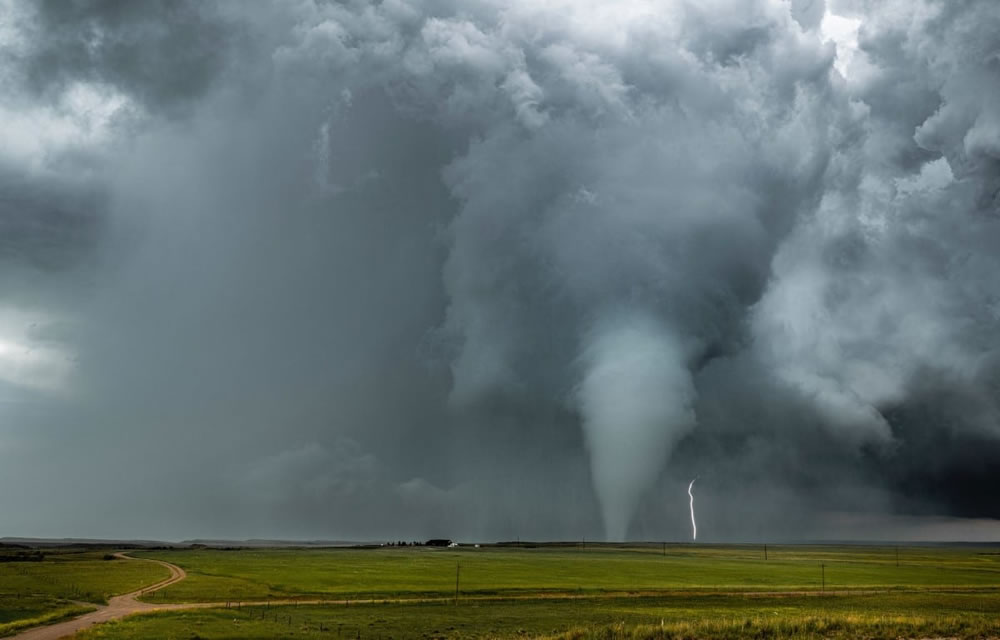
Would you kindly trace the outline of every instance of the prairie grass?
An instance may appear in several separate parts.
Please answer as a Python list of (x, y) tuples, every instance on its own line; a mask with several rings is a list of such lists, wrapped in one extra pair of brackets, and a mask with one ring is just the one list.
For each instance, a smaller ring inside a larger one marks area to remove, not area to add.
[(733, 596), (721, 595), (510, 599), (488, 599), (453, 602), (392, 602), (375, 604), (275, 606), (260, 605), (170, 612), (134, 617), (92, 629), (80, 635), (81, 640), (120, 640), (140, 638), (227, 640), (285, 638), (335, 638), (468, 640), (537, 637), (559, 640), (674, 638), (728, 639), (733, 638), (850, 638), (1000, 637), (1000, 598), (991, 593), (913, 593), (813, 597)]
[[(872, 640), (910, 638), (1000, 638), (1000, 556), (986, 548), (900, 548), (887, 547), (839, 546), (769, 546), (766, 562), (760, 547), (708, 545), (591, 545), (586, 549), (563, 546), (530, 548), (493, 547), (449, 549), (409, 548), (343, 549), (162, 550), (138, 552), (135, 556), (164, 559), (186, 568), (189, 578), (146, 598), (156, 602), (230, 602), (234, 606), (145, 614), (94, 627), (78, 635), (81, 640), (140, 638), (238, 640), (282, 638), (466, 640), (531, 637), (558, 640), (732, 639), (868, 638)], [(164, 578), (166, 569), (148, 562), (100, 561), (85, 557), (58, 565), (69, 571), (58, 584), (78, 583), (129, 590)], [(125, 573), (88, 582), (86, 563), (117, 562)], [(33, 615), (56, 615), (55, 600), (35, 607)], [(53, 588), (37, 597), (55, 598), (64, 591)], [(455, 570), (461, 564), (458, 599), (455, 592)], [(141, 568), (152, 572), (143, 576), (128, 571)]]
[(87, 604), (105, 604), (110, 596), (135, 590), (168, 577), (170, 572), (162, 566), (152, 563), (118, 559), (104, 560), (105, 551), (85, 551), (77, 549), (46, 550), (44, 560), (37, 562), (0, 562), (0, 636), (8, 635), (20, 629), (49, 623), (89, 611), (95, 608)]
[(631, 626), (622, 623), (595, 628), (579, 628), (555, 635), (545, 636), (541, 640), (715, 640), (775, 639), (788, 640), (858, 638), (873, 640), (897, 640), (901, 638), (952, 638), (969, 639), (994, 638), (1000, 636), (1000, 624), (996, 620), (943, 617), (850, 615), (841, 617), (807, 617), (775, 620), (763, 618), (752, 618), (737, 620), (683, 622), (657, 625), (643, 624)]
[(168, 569), (154, 563), (118, 559), (104, 560), (104, 551), (49, 550), (42, 562), (20, 562), (0, 563), (0, 598), (16, 598), (24, 596), (44, 596), (57, 599), (105, 604), (108, 596), (132, 591), (170, 576)]
[(990, 589), (1000, 586), (1000, 556), (977, 553), (977, 549), (911, 548), (901, 550), (899, 567), (893, 547), (771, 546), (765, 562), (760, 547), (705, 545), (623, 547), (614, 546), (583, 549), (547, 548), (528, 549), (492, 548), (448, 550), (413, 548), (299, 550), (204, 550), (142, 552), (136, 556), (157, 558), (178, 564), (188, 571), (188, 579), (150, 597), (153, 602), (248, 601), (289, 598), (322, 599), (404, 597), (446, 597), (454, 594), (456, 566), (461, 563), (460, 589), (463, 594), (485, 596), (554, 593), (585, 594), (680, 591), (686, 593), (849, 590)]
[(0, 599), (0, 638), (31, 627), (49, 624), (92, 611), (95, 607), (77, 603), (48, 599), (34, 599), (31, 603), (19, 602), (6, 602)]

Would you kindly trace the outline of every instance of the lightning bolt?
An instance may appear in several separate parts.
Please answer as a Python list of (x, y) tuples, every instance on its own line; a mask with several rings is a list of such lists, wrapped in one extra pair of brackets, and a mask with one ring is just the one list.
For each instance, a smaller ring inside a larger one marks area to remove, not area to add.
[(692, 539), (695, 540), (697, 539), (697, 528), (695, 519), (694, 508), (694, 499), (693, 495), (692, 490), (693, 485), (697, 478), (691, 481), (688, 488), (688, 492), (690, 499), (690, 507), (691, 519), (693, 531)]

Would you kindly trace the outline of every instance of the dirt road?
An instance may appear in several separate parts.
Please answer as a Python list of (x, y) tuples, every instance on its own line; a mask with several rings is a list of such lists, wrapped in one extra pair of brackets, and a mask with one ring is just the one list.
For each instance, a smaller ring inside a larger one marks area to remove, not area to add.
[(167, 568), (171, 574), (169, 578), (140, 590), (110, 598), (108, 606), (98, 606), (97, 610), (66, 621), (46, 626), (34, 628), (9, 637), (15, 640), (55, 640), (71, 636), (78, 631), (99, 623), (121, 618), (134, 613), (149, 611), (182, 608), (190, 608), (190, 605), (156, 605), (138, 601), (137, 597), (173, 584), (185, 578), (187, 573), (178, 566), (166, 562), (155, 560), (137, 560), (119, 552), (116, 557), (133, 561), (154, 562)]

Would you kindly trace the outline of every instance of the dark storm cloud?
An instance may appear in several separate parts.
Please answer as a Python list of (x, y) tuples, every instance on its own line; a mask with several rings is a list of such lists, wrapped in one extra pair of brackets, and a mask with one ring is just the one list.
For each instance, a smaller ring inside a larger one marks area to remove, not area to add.
[(96, 217), (104, 205), (101, 194), (94, 191), (94, 185), (64, 184), (57, 180), (26, 177), (12, 167), (0, 167), (0, 260), (9, 266), (28, 265), (42, 271), (61, 271), (77, 267), (95, 245), (99, 223)]
[[(901, 526), (890, 515), (998, 517), (988, 489), (997, 483), (998, 210), (998, 12), (990, 3), (816, 1), (568, 3), (388, 0), (381, 3), (13, 3), (0, 29), (6, 114), (0, 248), (6, 291), (0, 310), (0, 496), (14, 534), (275, 537), (686, 537), (686, 482), (698, 475), (699, 533), (715, 539), (888, 535)], [(827, 9), (861, 20), (855, 56), (823, 37)]]
[(72, 83), (87, 82), (111, 85), (129, 93), (148, 108), (172, 110), (207, 90), (225, 63), (229, 48), (238, 36), (238, 30), (223, 22), (212, 5), (200, 2), (103, 0), (45, 0), (26, 6), (18, 24), (28, 45), (16, 52), (16, 60), (27, 86), (42, 99), (51, 99)]
[(998, 281), (995, 276), (998, 235), (997, 208), (991, 192), (997, 179), (997, 71), (993, 60), (1000, 47), (995, 28), (1000, 15), (986, 3), (920, 3), (913, 13), (899, 3), (862, 3), (863, 22), (859, 40), (864, 56), (853, 67), (848, 84), (868, 110), (871, 132), (861, 146), (848, 151), (840, 191), (829, 190), (819, 216), (805, 230), (799, 242), (787, 245), (776, 264), (776, 282), (759, 308), (758, 320), (767, 317), (772, 303), (783, 344), (778, 349), (789, 380), (830, 407), (832, 418), (848, 410), (891, 444), (871, 460), (901, 502), (963, 515), (998, 515), (987, 488), (996, 482), (995, 445), (997, 435), (996, 366)]

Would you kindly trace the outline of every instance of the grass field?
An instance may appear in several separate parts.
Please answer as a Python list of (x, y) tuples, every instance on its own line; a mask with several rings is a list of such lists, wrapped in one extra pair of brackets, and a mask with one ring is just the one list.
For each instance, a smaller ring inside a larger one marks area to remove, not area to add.
[(500, 638), (550, 636), (609, 638), (654, 637), (712, 638), (745, 637), (858, 637), (881, 638), (954, 636), (961, 637), (996, 637), (1000, 632), (1000, 599), (991, 594), (950, 594), (894, 593), (877, 596), (761, 597), (704, 595), (696, 596), (613, 597), (554, 600), (545, 599), (383, 604), (357, 605), (252, 607), (165, 613), (130, 618), (88, 631), (80, 636), (86, 640), (140, 638), (184, 639), (363, 638), (387, 640), (391, 638)]
[(587, 593), (673, 591), (697, 592), (822, 590), (824, 577), (826, 589), (895, 589), (940, 587), (991, 588), (1000, 584), (1000, 555), (988, 555), (980, 550), (909, 548), (900, 551), (898, 568), (895, 548), (855, 547), (769, 547), (767, 562), (758, 547), (680, 545), (663, 548), (520, 549), (488, 547), (480, 549), (444, 550), (421, 548), (227, 551), (211, 550), (136, 553), (136, 557), (156, 557), (186, 568), (189, 578), (154, 595), (153, 602), (227, 601), (297, 598), (318, 599), (448, 596), (454, 594), (456, 567), (460, 564), (460, 590), (465, 595), (508, 595), (546, 592)]
[[(850, 638), (1000, 637), (1000, 554), (989, 548), (910, 547), (897, 550), (892, 547), (834, 546), (769, 546), (765, 562), (762, 547), (704, 545), (646, 546), (633, 547), (432, 549), (409, 548), (302, 550), (201, 550), (141, 552), (135, 555), (166, 560), (186, 568), (189, 577), (154, 597), (153, 602), (215, 601), (233, 603), (233, 607), (157, 614), (131, 618), (86, 632), (82, 638), (113, 640), (146, 637), (186, 639), (289, 638), (484, 638), (547, 637), (569, 640), (635, 638)], [(269, 605), (267, 600), (330, 600), (325, 604)], [(459, 568), (459, 599), (455, 601), (455, 578)]]
[[(785, 638), (1000, 638), (1000, 556), (994, 548), (907, 547), (897, 550), (892, 547), (834, 546), (769, 546), (766, 562), (761, 547), (708, 545), (636, 546), (626, 548), (590, 545), (587, 549), (570, 547), (433, 549), (429, 548), (206, 550), (141, 551), (132, 555), (176, 563), (188, 571), (188, 578), (147, 599), (156, 602), (229, 602), (232, 606), (140, 615), (89, 629), (77, 636), (83, 640), (142, 638), (231, 640), (285, 638), (459, 639), (545, 637), (561, 640)], [(455, 590), (458, 568), (459, 596)]]
[(132, 591), (167, 577), (169, 573), (164, 567), (155, 564), (116, 559), (104, 560), (105, 551), (89, 551), (74, 549), (46, 550), (44, 560), (37, 562), (0, 562), (0, 637), (28, 627), (51, 622), (91, 610), (87, 603), (105, 603), (108, 596)]

